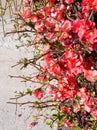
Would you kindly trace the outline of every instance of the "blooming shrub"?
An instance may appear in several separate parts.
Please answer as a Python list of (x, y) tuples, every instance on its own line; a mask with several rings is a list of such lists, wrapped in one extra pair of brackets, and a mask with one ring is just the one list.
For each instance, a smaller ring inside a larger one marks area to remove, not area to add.
[[(56, 114), (54, 114), (50, 117), (51, 121), (49, 123), (50, 127), (51, 125), (56, 122), (61, 126), (70, 127), (74, 130), (82, 130), (80, 129), (89, 130), (97, 130), (97, 0), (45, 0), (40, 2), (36, 1), (25, 0), (24, 3), (25, 8), (23, 12), (19, 13), (20, 18), (25, 24), (25, 30), (26, 32), (29, 26), (32, 30), (28, 30), (33, 33), (35, 37), (33, 44), (35, 46), (40, 46), (42, 51), (39, 55), (32, 60), (26, 59), (26, 66), (29, 64), (34, 64), (40, 70), (38, 75), (34, 76), (33, 80), (41, 84), (42, 84), (42, 87), (31, 89), (26, 93), (32, 95), (37, 98), (37, 106), (33, 105), (33, 107), (39, 108), (43, 109), (48, 107), (52, 109), (56, 110)], [(37, 61), (42, 58), (45, 61), (43, 65), (37, 64)], [(32, 5), (33, 2), (35, 2), (33, 6)], [(26, 80), (32, 80), (27, 78)], [(57, 83), (53, 83), (54, 80)]]

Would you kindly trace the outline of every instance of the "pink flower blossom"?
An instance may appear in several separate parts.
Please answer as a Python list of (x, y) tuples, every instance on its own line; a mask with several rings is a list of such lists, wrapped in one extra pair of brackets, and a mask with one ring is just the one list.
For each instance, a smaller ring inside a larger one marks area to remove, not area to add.
[(33, 96), (40, 99), (44, 97), (44, 92), (41, 90), (36, 90), (33, 92)]
[(97, 119), (97, 109), (95, 109), (91, 111), (91, 115), (93, 116), (96, 121)]
[(31, 17), (31, 10), (32, 9), (28, 8), (24, 11), (23, 16), (23, 18), (26, 19)]

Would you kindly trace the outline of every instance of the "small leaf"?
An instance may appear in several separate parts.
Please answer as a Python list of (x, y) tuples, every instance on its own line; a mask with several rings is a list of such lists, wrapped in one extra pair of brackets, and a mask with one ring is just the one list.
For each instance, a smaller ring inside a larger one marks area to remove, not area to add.
[(29, 88), (28, 87), (27, 92), (28, 94), (32, 95), (33, 91)]

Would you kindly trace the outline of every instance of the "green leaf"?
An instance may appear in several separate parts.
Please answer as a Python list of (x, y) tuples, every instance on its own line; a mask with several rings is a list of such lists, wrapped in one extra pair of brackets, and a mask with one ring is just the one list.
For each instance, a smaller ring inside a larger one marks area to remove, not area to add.
[(29, 88), (28, 87), (27, 92), (28, 94), (32, 95), (33, 91)]

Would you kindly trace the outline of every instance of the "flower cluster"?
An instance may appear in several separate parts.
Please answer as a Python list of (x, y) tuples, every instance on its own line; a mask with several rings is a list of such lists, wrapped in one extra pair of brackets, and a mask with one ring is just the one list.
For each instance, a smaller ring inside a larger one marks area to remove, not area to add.
[[(58, 102), (56, 109), (60, 115), (56, 115), (60, 126), (63, 125), (67, 127), (72, 127), (72, 129), (79, 128), (77, 129), (93, 130), (97, 130), (97, 0), (44, 0), (43, 6), (32, 9), (31, 2), (30, 0), (24, 1), (25, 9), (21, 16), (28, 26), (29, 25), (32, 29), (35, 34), (35, 42), (38, 44), (42, 44), (43, 54), (43, 58), (45, 63), (42, 67), (42, 74), (36, 76), (35, 80), (40, 81), (40, 82), (44, 81), (46, 85), (45, 89), (41, 88), (35, 90), (33, 93), (34, 96), (39, 99), (43, 99), (47, 94), (52, 97), (53, 100)], [(56, 80), (56, 84), (55, 84), (49, 82), (55, 80)]]

